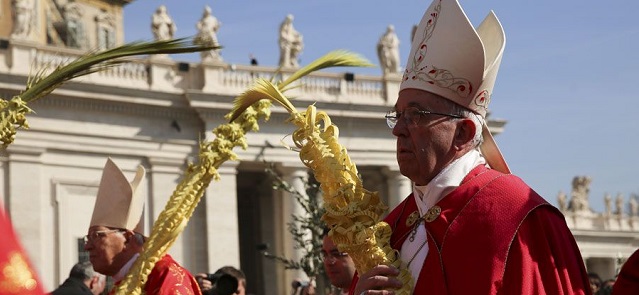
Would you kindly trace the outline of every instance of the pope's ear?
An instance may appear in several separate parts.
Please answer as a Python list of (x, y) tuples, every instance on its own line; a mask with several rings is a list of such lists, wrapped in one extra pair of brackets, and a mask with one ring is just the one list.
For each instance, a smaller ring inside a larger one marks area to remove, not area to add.
[(134, 232), (130, 230), (126, 230), (123, 234), (124, 237), (126, 241), (125, 243), (127, 243), (131, 241), (134, 235)]
[(467, 118), (463, 118), (458, 121), (457, 128), (455, 135), (455, 147), (462, 149), (468, 144), (472, 143), (472, 141), (475, 135), (476, 129), (476, 125), (471, 119)]

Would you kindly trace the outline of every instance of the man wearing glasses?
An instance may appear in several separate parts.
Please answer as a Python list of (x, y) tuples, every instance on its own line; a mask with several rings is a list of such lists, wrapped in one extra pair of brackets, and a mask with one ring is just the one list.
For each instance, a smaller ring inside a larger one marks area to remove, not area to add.
[[(143, 211), (145, 199), (141, 189), (145, 183), (145, 169), (140, 165), (133, 181), (129, 183), (125, 176), (109, 157), (104, 168), (88, 233), (85, 237), (85, 250), (89, 252), (89, 258), (96, 272), (113, 277), (116, 284), (125, 277), (142, 250), (145, 239), (144, 232), (144, 220)], [(166, 255), (155, 264), (144, 287), (145, 294), (201, 294), (200, 290), (195, 279), (189, 272), (174, 261), (169, 255)]]
[[(511, 174), (485, 123), (488, 105), (505, 45), (505, 34), (496, 16), (491, 12), (476, 31), (456, 0), (434, 0), (421, 21), (416, 32), (394, 109), (385, 116), (397, 141), (397, 159), (401, 173), (414, 182), (413, 192), (385, 218), (392, 228), (391, 246), (398, 251), (402, 262), (413, 276), (413, 294), (590, 294), (588, 279), (579, 250), (562, 214), (517, 177)], [(351, 294), (385, 294), (403, 284), (396, 277), (399, 272), (396, 268), (380, 265), (360, 276)]]
[(340, 294), (347, 294), (356, 271), (354, 263), (351, 257), (346, 252), (340, 252), (335, 244), (328, 235), (328, 229), (325, 229), (323, 236), (323, 241), (321, 253), (323, 260), (324, 268), (332, 285), (340, 289)]

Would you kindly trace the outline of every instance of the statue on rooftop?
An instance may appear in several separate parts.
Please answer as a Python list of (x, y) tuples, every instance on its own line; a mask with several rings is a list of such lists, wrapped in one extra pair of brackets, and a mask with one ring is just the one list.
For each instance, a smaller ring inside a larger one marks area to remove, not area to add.
[(612, 206), (611, 201), (612, 203), (612, 198), (610, 194), (608, 193), (607, 192), (604, 198), (605, 208), (605, 212), (606, 216), (611, 216), (612, 214)]
[(399, 70), (399, 40), (394, 30), (394, 25), (389, 25), (386, 32), (382, 36), (379, 41), (377, 45), (377, 52), (381, 67), (384, 75), (391, 73), (397, 73)]
[[(202, 17), (196, 25), (198, 32), (196, 36), (194, 41), (197, 44), (206, 45), (210, 46), (219, 45), (217, 38), (217, 32), (222, 24), (212, 14), (210, 6), (205, 6), (204, 11)], [(201, 53), (202, 60), (212, 60), (221, 61), (222, 59), (220, 55), (220, 49), (214, 49), (216, 50), (205, 51)]]
[(34, 4), (33, 0), (13, 0), (12, 3), (13, 27), (12, 31), (11, 38), (20, 39), (26, 39), (30, 36), (31, 31), (35, 25), (35, 11)]
[(622, 194), (620, 193), (619, 192), (616, 198), (616, 214), (620, 216), (619, 217), (623, 216), (623, 205), (624, 199)]
[(157, 41), (161, 41), (173, 39), (177, 28), (171, 17), (168, 15), (167, 11), (166, 6), (162, 5), (157, 8), (156, 12), (152, 15), (152, 31), (154, 35), (154, 39)]
[(299, 68), (299, 56), (303, 48), (303, 36), (294, 28), (292, 23), (293, 19), (293, 15), (288, 14), (280, 26), (279, 38), (280, 54), (279, 66), (286, 68)]
[(637, 216), (639, 212), (639, 205), (636, 199), (636, 195), (635, 197), (634, 195), (629, 198), (629, 202), (630, 216), (633, 217), (637, 217)]
[(591, 212), (588, 199), (589, 195), (589, 186), (591, 182), (591, 178), (587, 176), (577, 176), (573, 178), (570, 206), (569, 210), (570, 209), (574, 212)]
[(74, 0), (69, 0), (64, 6), (63, 12), (63, 16), (65, 21), (66, 27), (66, 46), (73, 48), (84, 48), (86, 44), (86, 39), (84, 35), (84, 26), (82, 22), (82, 17), (84, 12), (81, 6)]
[(564, 191), (560, 191), (557, 197), (558, 204), (560, 211), (565, 212), (567, 209), (567, 197), (565, 193), (562, 192)]

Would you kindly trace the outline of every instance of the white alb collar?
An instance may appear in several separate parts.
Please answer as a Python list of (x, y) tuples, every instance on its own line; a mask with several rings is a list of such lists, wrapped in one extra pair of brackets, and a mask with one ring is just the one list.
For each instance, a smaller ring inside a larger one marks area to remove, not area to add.
[(428, 210), (449, 193), (456, 189), (468, 173), (478, 165), (486, 163), (484, 158), (477, 150), (473, 149), (461, 157), (455, 160), (446, 167), (426, 185), (422, 186), (413, 185), (413, 193), (420, 215), (423, 216)]

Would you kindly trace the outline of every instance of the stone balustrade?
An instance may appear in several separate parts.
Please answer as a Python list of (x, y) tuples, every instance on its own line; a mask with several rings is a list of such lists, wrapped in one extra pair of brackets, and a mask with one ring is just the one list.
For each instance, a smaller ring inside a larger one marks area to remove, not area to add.
[[(225, 64), (220, 62), (188, 63), (178, 62), (166, 56), (155, 56), (151, 57), (137, 57), (106, 70), (77, 79), (77, 81), (98, 85), (178, 93), (188, 90), (200, 90), (204, 93), (209, 93), (236, 96), (251, 86), (255, 78), (263, 78), (271, 80), (275, 74), (279, 80), (292, 74), (292, 70), (283, 70), (278, 73), (276, 67)], [(382, 76), (359, 75), (335, 72), (316, 72), (302, 79), (288, 94), (296, 99), (321, 102), (373, 105), (384, 106), (388, 105), (395, 99), (401, 78), (398, 74)], [(11, 75), (28, 76), (40, 70), (50, 71), (81, 56), (84, 52), (79, 50), (39, 45), (28, 41), (10, 40), (8, 48), (0, 49), (0, 71)]]

